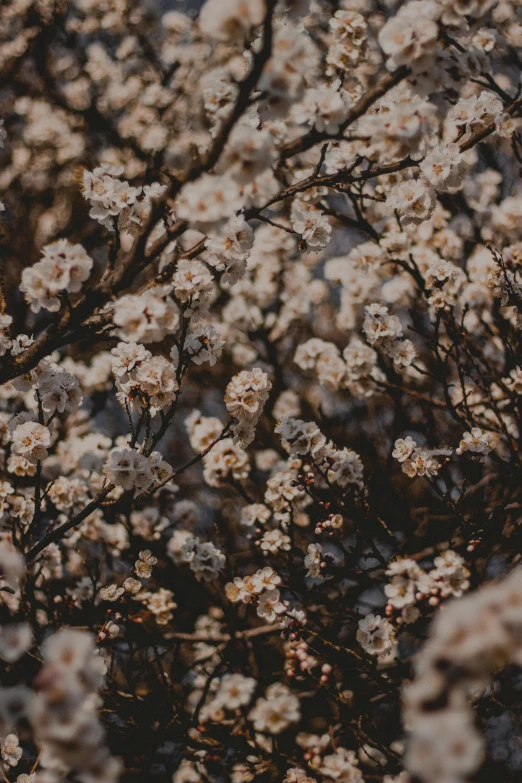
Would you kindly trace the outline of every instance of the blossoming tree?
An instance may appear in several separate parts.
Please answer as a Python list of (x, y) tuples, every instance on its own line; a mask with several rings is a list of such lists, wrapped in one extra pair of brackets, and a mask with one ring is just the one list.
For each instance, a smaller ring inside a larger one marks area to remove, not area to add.
[(522, 624), (521, 535), (522, 479), (522, 20), (517, 0), (206, 0), (198, 14), (159, 8), (142, 0), (13, 0), (0, 8), (0, 192), (0, 768), (4, 783), (265, 782), (298, 783), (457, 783), (520, 780)]

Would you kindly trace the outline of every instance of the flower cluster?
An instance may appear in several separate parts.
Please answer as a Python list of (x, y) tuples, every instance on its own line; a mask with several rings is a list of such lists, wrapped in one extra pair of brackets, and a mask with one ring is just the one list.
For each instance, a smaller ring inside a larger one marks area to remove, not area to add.
[[(427, 783), (443, 778), (463, 781), (476, 770), (483, 756), (483, 743), (474, 725), (473, 713), (469, 705), (470, 694), (481, 694), (487, 686), (493, 671), (520, 660), (520, 608), (522, 601), (521, 573), (517, 571), (504, 581), (451, 604), (437, 619), (431, 630), (430, 638), (419, 657), (416, 678), (406, 691), (406, 716), (412, 727), (406, 762), (409, 771)], [(448, 675), (452, 668), (457, 668), (460, 676), (455, 682)]]
[(234, 435), (234, 440), (244, 448), (252, 442), (255, 436), (255, 429), (269, 395), (272, 385), (266, 373), (259, 368), (255, 368), (251, 371), (243, 371), (233, 377), (227, 386), (225, 394), (225, 405), (234, 422), (232, 428)]
[(41, 308), (54, 312), (59, 311), (63, 297), (70, 293), (78, 293), (81, 289), (84, 282), (89, 278), (93, 265), (93, 261), (80, 244), (72, 244), (64, 238), (42, 248), (43, 259), (31, 267), (27, 267), (23, 271), (20, 290), (24, 292), (33, 312), (39, 312)]

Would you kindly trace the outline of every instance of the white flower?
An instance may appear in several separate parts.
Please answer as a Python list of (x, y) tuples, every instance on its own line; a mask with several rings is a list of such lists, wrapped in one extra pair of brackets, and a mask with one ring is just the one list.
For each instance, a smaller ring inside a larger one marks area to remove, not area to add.
[(465, 432), (457, 450), (458, 454), (468, 451), (481, 454), (488, 454), (490, 450), (491, 435), (477, 427), (475, 427), (469, 432)]
[(240, 524), (246, 527), (252, 527), (257, 524), (263, 525), (270, 519), (271, 513), (269, 508), (266, 505), (257, 503), (244, 506), (241, 511)]
[(329, 25), (334, 35), (334, 41), (329, 46), (326, 57), (326, 73), (331, 76), (340, 71), (350, 71), (361, 59), (366, 50), (367, 34), (367, 25), (363, 16), (355, 11), (347, 10), (338, 10), (329, 21)]
[(365, 317), (363, 324), (363, 330), (369, 343), (372, 345), (385, 339), (394, 340), (398, 337), (402, 336), (402, 327), (399, 319), (395, 316), (388, 315), (388, 307), (375, 303), (364, 307)]
[(327, 355), (336, 358), (339, 356), (339, 351), (333, 343), (329, 343), (319, 338), (313, 338), (299, 345), (295, 353), (294, 362), (303, 370), (309, 370), (315, 368), (320, 357)]
[(497, 134), (503, 138), (511, 138), (515, 132), (520, 132), (521, 122), (520, 117), (514, 117), (507, 113), (502, 113), (495, 118), (495, 125)]
[(219, 221), (233, 216), (242, 206), (239, 186), (237, 182), (229, 176), (221, 176), (205, 174), (195, 182), (184, 185), (178, 197), (175, 209), (177, 217), (188, 222), (193, 226), (202, 230), (210, 228)]
[(247, 265), (247, 260), (253, 244), (254, 236), (252, 229), (242, 216), (238, 214), (226, 222), (216, 233), (210, 234), (206, 242), (208, 253), (207, 262), (213, 266), (219, 271), (224, 271), (222, 281), (232, 286), (245, 276)]
[(329, 134), (334, 134), (338, 132), (340, 127), (347, 118), (348, 108), (348, 100), (342, 92), (332, 87), (323, 86), (321, 87), (308, 90), (305, 99), (306, 113), (310, 117), (310, 121), (319, 132), (325, 132)]
[(47, 637), (41, 647), (41, 652), (46, 665), (60, 671), (64, 676), (81, 675), (85, 685), (90, 688), (96, 688), (101, 685), (105, 671), (105, 666), (102, 659), (94, 652), (92, 635), (86, 632), (68, 628), (62, 628), (51, 636)]
[(309, 776), (307, 774), (302, 768), (294, 767), (287, 770), (286, 774), (283, 780), (283, 783), (317, 783), (316, 779)]
[(337, 38), (350, 41), (356, 45), (361, 45), (366, 37), (367, 26), (364, 17), (359, 13), (349, 10), (337, 10), (329, 20), (329, 26)]
[(417, 444), (410, 435), (405, 438), (407, 439), (396, 439), (392, 453), (393, 458), (397, 459), (401, 463), (405, 462), (411, 455), (417, 446)]
[(288, 535), (284, 534), (278, 529), (273, 529), (275, 530), (266, 531), (263, 535), (260, 542), (261, 549), (265, 552), (276, 553), (280, 550), (287, 551), (290, 549), (290, 539)]
[(43, 360), (38, 366), (35, 372), (37, 379), (37, 392), (44, 411), (50, 414), (67, 412), (72, 414), (82, 405), (83, 397), (77, 378), (58, 365)]
[(138, 598), (147, 608), (154, 615), (156, 623), (161, 626), (169, 623), (173, 616), (172, 611), (177, 608), (177, 604), (173, 600), (173, 592), (165, 588), (161, 588), (154, 593), (146, 592), (138, 593)]
[(25, 563), (21, 554), (7, 541), (0, 541), (0, 576), (5, 583), (12, 589), (17, 589), (19, 580), (25, 575)]
[(3, 314), (0, 314), (0, 357), (5, 355), (6, 352), (11, 348), (12, 344), (12, 340), (7, 332), (12, 324), (13, 320), (11, 316)]
[(258, 616), (264, 618), (269, 623), (275, 622), (277, 616), (285, 612), (286, 608), (284, 604), (280, 600), (280, 594), (279, 590), (274, 588), (266, 591), (260, 596), (257, 607), (257, 612)]
[(253, 722), (256, 731), (278, 735), (287, 728), (291, 723), (299, 721), (301, 714), (299, 700), (286, 686), (280, 683), (274, 683), (267, 688), (264, 698), (258, 699), (254, 707), (249, 714), (249, 720)]
[(247, 122), (242, 122), (236, 126), (232, 132), (229, 140), (219, 163), (218, 172), (226, 173), (243, 185), (248, 184), (270, 167), (277, 156), (274, 143), (274, 137), (267, 130), (256, 130)]
[(185, 419), (185, 426), (187, 430), (191, 447), (197, 452), (205, 451), (215, 440), (217, 440), (223, 429), (223, 423), (216, 417), (206, 417), (201, 415), (200, 411), (195, 410)]
[(195, 260), (181, 259), (177, 266), (176, 272), (173, 278), (174, 292), (177, 299), (183, 303), (190, 303), (191, 308), (186, 311), (185, 315), (190, 315), (194, 310), (203, 313), (213, 291), (212, 280), (212, 276), (207, 268), (202, 262)]
[(199, 24), (202, 32), (206, 35), (217, 40), (227, 42), (244, 42), (252, 27), (260, 25), (263, 20), (265, 12), (265, 3), (261, 0), (206, 0), (199, 17)]
[(267, 398), (271, 385), (266, 374), (257, 367), (252, 371), (242, 371), (229, 382), (225, 395), (225, 404), (230, 414), (236, 418), (244, 418), (248, 419), (258, 417)]
[(332, 450), (326, 455), (329, 457), (328, 470), (328, 480), (333, 483), (337, 484), (341, 487), (345, 487), (349, 484), (352, 484), (359, 488), (363, 488), (363, 464), (358, 454), (354, 450), (347, 448), (340, 450)]
[(220, 358), (225, 341), (221, 340), (219, 334), (212, 325), (202, 325), (198, 324), (187, 336), (185, 342), (185, 347), (192, 356), (192, 360), (194, 364), (199, 365), (208, 362), (210, 366), (214, 366), (218, 358)]
[(219, 684), (219, 688), (214, 701), (214, 705), (218, 705), (230, 710), (235, 710), (242, 706), (249, 704), (257, 683), (255, 679), (251, 677), (246, 677), (240, 673), (224, 674)]
[(281, 583), (281, 578), (272, 568), (267, 566), (253, 574), (250, 580), (252, 588), (255, 593), (261, 593), (265, 590), (271, 590)]
[(211, 132), (214, 137), (220, 127), (220, 123), (228, 116), (232, 106), (237, 98), (238, 86), (232, 79), (230, 72), (226, 69), (216, 68), (203, 75), (201, 82), (201, 88), (205, 110), (212, 125)]
[(418, 351), (412, 341), (407, 339), (405, 340), (396, 341), (393, 345), (390, 354), (395, 366), (400, 369), (401, 368), (409, 367), (414, 362), (418, 355)]
[(30, 649), (33, 643), (33, 633), (31, 627), (26, 623), (5, 625), (0, 628), (0, 658), (10, 663), (16, 661)]
[(159, 411), (169, 406), (173, 401), (179, 388), (174, 365), (162, 356), (156, 356), (144, 360), (130, 375), (117, 383), (117, 387), (125, 398), (131, 398), (131, 407), (137, 406), (141, 409), (144, 399), (152, 416)]
[(247, 578), (244, 580), (239, 577), (235, 577), (232, 582), (228, 582), (225, 586), (225, 592), (227, 599), (233, 603), (241, 602), (248, 603), (252, 602), (254, 599), (254, 595), (251, 583)]
[(144, 550), (139, 553), (139, 559), (135, 563), (135, 570), (137, 575), (141, 578), (150, 578), (152, 572), (152, 568), (157, 562), (157, 558), (153, 556), (150, 550)]
[(119, 587), (115, 584), (112, 584), (100, 589), (99, 594), (101, 599), (105, 601), (113, 602), (117, 601), (120, 597), (125, 592), (124, 588)]
[[(459, 709), (449, 709), (440, 712), (419, 714), (415, 716), (414, 737), (408, 745), (406, 761), (408, 771), (415, 776), (419, 775), (428, 781), (451, 780), (460, 782), (469, 779), (469, 775), (476, 769), (483, 756), (481, 739), (476, 729), (469, 725), (466, 714)], [(426, 770), (429, 770), (429, 777), (426, 777)]]
[[(467, 138), (472, 134), (484, 129), (497, 121), (503, 113), (503, 106), (501, 101), (493, 92), (487, 91), (482, 91), (478, 96), (476, 95), (466, 99), (461, 99), (452, 107), (448, 113), (447, 118), (448, 125), (454, 125), (457, 132)], [(499, 120), (501, 128), (503, 121)]]
[(140, 593), (142, 587), (142, 583), (138, 580), (137, 580), (132, 577), (128, 577), (123, 583), (123, 587), (124, 591), (132, 595), (136, 595)]
[(229, 476), (236, 480), (241, 480), (248, 476), (250, 468), (246, 452), (230, 438), (224, 438), (216, 444), (204, 458), (203, 462), (204, 468), (203, 476), (205, 481), (209, 486), (216, 487), (222, 486), (226, 483)]

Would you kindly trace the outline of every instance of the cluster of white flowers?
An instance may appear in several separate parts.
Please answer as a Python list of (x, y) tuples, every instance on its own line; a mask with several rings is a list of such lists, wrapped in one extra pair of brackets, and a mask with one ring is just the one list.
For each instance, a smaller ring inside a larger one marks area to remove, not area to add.
[(386, 574), (391, 578), (384, 591), (388, 599), (386, 610), (387, 616), (394, 617), (401, 623), (413, 623), (422, 615), (417, 604), (427, 600), (431, 606), (438, 606), (441, 600), (452, 596), (460, 597), (469, 589), (470, 583), (469, 579), (470, 573), (463, 558), (452, 550), (448, 549), (434, 559), (434, 567), (429, 572), (420, 567), (416, 561), (409, 558), (400, 558), (388, 564)]
[(322, 467), (329, 481), (344, 488), (350, 483), (362, 488), (363, 480), (363, 467), (359, 456), (352, 450), (348, 448), (338, 449), (332, 443), (328, 443), (316, 424), (285, 416), (274, 431), (280, 433), (283, 447), (292, 455), (310, 459), (319, 470), (320, 476)]
[[(401, 224), (405, 227), (411, 227), (423, 222), (430, 218), (435, 208), (436, 202), (435, 193), (426, 180), (422, 178), (405, 180), (394, 187), (391, 191), (387, 201), (390, 207), (397, 211), (401, 219)], [(421, 2), (424, 0), (416, 0)]]
[(177, 200), (175, 210), (177, 218), (188, 221), (193, 227), (202, 231), (212, 230), (220, 221), (232, 218), (237, 211), (242, 207), (239, 184), (229, 176), (225, 175), (221, 176), (206, 174), (195, 182), (186, 184), (183, 188)]
[(316, 208), (309, 204), (300, 202), (294, 202), (292, 209), (292, 227), (295, 232), (300, 235), (305, 246), (317, 251), (325, 247), (329, 242), (332, 229), (327, 217)]
[[(231, 480), (238, 481), (245, 478), (249, 475), (250, 469), (247, 453), (230, 438), (224, 438), (217, 443), (212, 449), (210, 453), (205, 456), (203, 460), (204, 469), (203, 476), (206, 483), (212, 487), (218, 487), (222, 486)], [(221, 427), (217, 437), (222, 432)]]
[(352, 10), (337, 10), (328, 23), (333, 35), (333, 41), (329, 46), (326, 57), (327, 69), (326, 74), (330, 75), (342, 71), (350, 71), (361, 59), (366, 52), (367, 38), (367, 25), (363, 15)]
[(241, 215), (234, 217), (221, 227), (217, 233), (209, 235), (206, 245), (208, 252), (208, 262), (219, 271), (224, 271), (223, 282), (233, 285), (243, 277), (246, 271), (246, 265), (254, 239), (254, 233), (249, 225)]
[(23, 269), (21, 287), (32, 310), (36, 312), (43, 308), (55, 313), (59, 310), (63, 300), (70, 293), (79, 293), (84, 282), (89, 278), (93, 265), (93, 261), (81, 244), (72, 244), (64, 238), (46, 246), (42, 250), (43, 259), (30, 267)]
[(427, 67), (435, 52), (439, 34), (438, 19), (442, 12), (441, 5), (433, 0), (411, 0), (399, 8), (396, 15), (391, 17), (383, 27), (379, 34), (379, 44), (388, 57), (387, 66), (391, 71), (405, 65), (420, 71)]
[(207, 267), (202, 263), (196, 260), (190, 261), (182, 258), (178, 264), (173, 280), (174, 293), (179, 302), (185, 304), (184, 313), (185, 317), (197, 314), (202, 317), (205, 313), (212, 293), (212, 277)]
[(162, 458), (160, 452), (153, 452), (148, 456), (139, 452), (136, 448), (126, 447), (121, 449), (116, 448), (111, 451), (107, 462), (104, 467), (104, 472), (110, 482), (129, 491), (135, 491), (138, 495), (144, 493), (153, 486), (155, 482), (163, 482), (171, 472), (170, 466)]
[(272, 385), (266, 373), (259, 368), (255, 368), (251, 371), (243, 371), (233, 377), (227, 386), (224, 399), (227, 410), (234, 420), (232, 427), (235, 442), (244, 448), (252, 442), (255, 436), (255, 429), (269, 395)]
[[(131, 228), (133, 223), (141, 224), (151, 200), (161, 195), (164, 189), (159, 183), (154, 183), (143, 188), (131, 186), (129, 182), (119, 179), (124, 170), (122, 166), (116, 166), (105, 163), (91, 171), (84, 170), (82, 177), (82, 190), (84, 198), (91, 204), (90, 217), (98, 221), (110, 231), (114, 231), (115, 224), (127, 230)], [(138, 201), (139, 195), (143, 195), (143, 201)]]
[(113, 322), (118, 327), (117, 333), (120, 338), (126, 342), (143, 344), (161, 341), (166, 335), (175, 331), (179, 323), (179, 311), (177, 306), (169, 295), (172, 289), (169, 285), (154, 287), (139, 295), (127, 295), (122, 297), (115, 302), (113, 310)]
[(210, 542), (203, 542), (195, 536), (189, 536), (182, 546), (181, 555), (183, 561), (188, 563), (198, 580), (202, 580), (210, 582), (216, 579), (226, 563), (226, 557), (221, 551)]
[(395, 441), (394, 448), (391, 455), (402, 465), (402, 471), (411, 478), (418, 476), (426, 477), (437, 476), (442, 464), (437, 461), (436, 457), (440, 456), (449, 457), (453, 450), (449, 448), (430, 449), (418, 446), (411, 436), (407, 436), (405, 439), (401, 438)]
[(199, 24), (203, 33), (216, 40), (229, 42), (244, 41), (253, 27), (260, 25), (264, 17), (264, 7), (261, 0), (254, 0), (250, 3), (245, 0), (227, 0), (223, 3), (218, 0), (209, 0), (203, 7), (199, 20)]
[(365, 307), (365, 318), (363, 324), (363, 330), (367, 340), (372, 345), (378, 344), (381, 345), (393, 341), (397, 338), (402, 336), (402, 327), (398, 316), (388, 315), (388, 307), (376, 303)]
[[(483, 742), (474, 725), (473, 713), (469, 704), (470, 695), (483, 693), (494, 671), (511, 663), (518, 664), (520, 660), (520, 641), (522, 594), (522, 573), (518, 570), (502, 582), (484, 588), (459, 601), (454, 602), (438, 615), (432, 627), (429, 640), (418, 656), (416, 679), (405, 691), (406, 719), (411, 728), (406, 759), (407, 770), (426, 783), (447, 779), (463, 781), (475, 772), (483, 756)], [(452, 678), (450, 672), (458, 668), (459, 678)]]
[(473, 427), (470, 432), (465, 432), (459, 446), (456, 450), (457, 455), (467, 451), (484, 455), (488, 454), (491, 449), (490, 443), (491, 441), (491, 434), (477, 427)]
[(153, 615), (156, 623), (160, 626), (166, 625), (172, 620), (173, 614), (173, 610), (177, 608), (177, 604), (173, 599), (174, 595), (173, 592), (165, 588), (161, 588), (155, 592), (143, 591), (140, 590), (141, 586), (138, 580), (134, 580), (134, 589), (129, 592), (136, 593), (137, 600), (141, 601), (144, 605)]
[[(172, 404), (179, 389), (175, 365), (162, 356), (154, 356), (142, 346), (132, 343), (120, 343), (111, 352), (114, 358), (112, 365), (116, 380), (117, 394), (119, 400), (130, 409), (147, 410), (152, 417)], [(129, 371), (124, 371), (127, 366)]]
[(313, 338), (299, 345), (295, 353), (294, 362), (303, 370), (312, 370), (317, 376), (320, 383), (329, 389), (336, 390), (343, 385), (347, 376), (347, 366), (341, 357), (339, 350), (335, 344), (326, 342), (319, 338)]
[(51, 443), (51, 434), (49, 428), (30, 418), (30, 419), (16, 425), (11, 433), (12, 448), (13, 452), (34, 463), (44, 460), (48, 455), (48, 448)]
[(2, 738), (0, 745), (2, 759), (8, 767), (16, 767), (22, 756), (22, 749), (19, 745), (19, 738), (14, 734), (9, 734)]
[(34, 399), (42, 408), (45, 413), (52, 416), (58, 413), (62, 414), (66, 413), (71, 414), (76, 412), (83, 402), (83, 394), (78, 379), (63, 366), (43, 359), (29, 375), (15, 380), (15, 385), (22, 390), (34, 389)]
[(362, 783), (363, 779), (362, 773), (358, 766), (358, 761), (353, 750), (349, 750), (343, 747), (338, 747), (334, 753), (326, 755), (323, 759), (319, 771), (327, 778), (344, 781), (351, 783)]
[(103, 660), (94, 646), (94, 638), (85, 632), (64, 628), (47, 639), (42, 646), (43, 666), (38, 676), (39, 692), (31, 703), (30, 714), (38, 742), (44, 743), (57, 761), (67, 769), (71, 769), (90, 777), (96, 777), (108, 781), (117, 781), (121, 767), (116, 759), (111, 758), (103, 743), (103, 731), (96, 712), (96, 693), (103, 684), (106, 668)]
[(378, 656), (381, 660), (391, 659), (395, 656), (396, 640), (395, 634), (393, 626), (386, 618), (382, 618), (378, 615), (369, 614), (359, 621), (359, 625), (356, 636), (358, 642), (367, 653), (374, 656)]
[(226, 584), (225, 591), (228, 599), (233, 603), (242, 602), (248, 604), (256, 603), (257, 615), (269, 623), (273, 623), (279, 619), (284, 627), (285, 621), (282, 616), (288, 612), (288, 602), (281, 601), (281, 594), (277, 586), (281, 584), (281, 578), (271, 567), (267, 566), (250, 576), (242, 578), (236, 576), (233, 581)]
[(224, 717), (227, 713), (236, 712), (241, 708), (249, 704), (256, 687), (257, 683), (255, 679), (251, 677), (247, 677), (239, 673), (227, 673), (220, 679), (217, 691), (210, 702), (205, 705), (200, 714), (200, 717), (203, 722), (207, 718), (218, 721)]
[(460, 139), (467, 139), (475, 133), (483, 130), (494, 122), (503, 112), (503, 104), (493, 92), (483, 91), (477, 96), (461, 99), (448, 111), (447, 122), (450, 132)]

